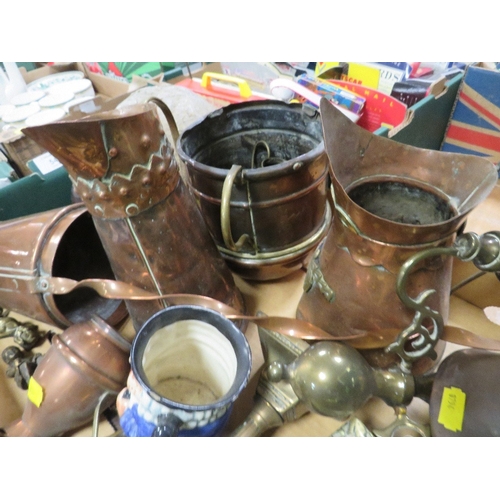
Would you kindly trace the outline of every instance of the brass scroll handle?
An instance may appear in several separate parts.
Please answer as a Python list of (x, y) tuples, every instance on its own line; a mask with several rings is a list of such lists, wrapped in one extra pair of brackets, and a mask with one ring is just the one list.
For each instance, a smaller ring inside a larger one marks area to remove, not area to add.
[(235, 243), (232, 234), (230, 220), (230, 202), (232, 189), (235, 179), (243, 167), (240, 165), (233, 165), (231, 168), (224, 181), (221, 198), (221, 211), (220, 216), (222, 236), (225, 244), (228, 249), (234, 251), (239, 251), (250, 238), (249, 234), (243, 234)]
[[(459, 235), (451, 247), (438, 247), (424, 250), (409, 258), (400, 269), (397, 279), (397, 292), (400, 299), (405, 306), (415, 310), (415, 314), (412, 324), (402, 331), (396, 340), (385, 349), (389, 352), (393, 352), (399, 355), (402, 360), (402, 371), (409, 370), (412, 362), (420, 357), (425, 356), (436, 357), (434, 346), (443, 335), (445, 328), (443, 319), (438, 311), (433, 310), (425, 304), (426, 299), (437, 291), (432, 289), (421, 292), (418, 297), (414, 299), (409, 297), (406, 292), (407, 281), (411, 271), (417, 264), (425, 259), (438, 256), (449, 256), (458, 258), (463, 261), (472, 261), (477, 268), (485, 272), (500, 272), (500, 231), (491, 231), (479, 236), (472, 232)], [(467, 341), (468, 332), (456, 329), (452, 331), (455, 338), (455, 342), (464, 345), (470, 345)], [(407, 350), (405, 344), (410, 340), (413, 350)], [(430, 321), (432, 326), (428, 327), (423, 324)]]

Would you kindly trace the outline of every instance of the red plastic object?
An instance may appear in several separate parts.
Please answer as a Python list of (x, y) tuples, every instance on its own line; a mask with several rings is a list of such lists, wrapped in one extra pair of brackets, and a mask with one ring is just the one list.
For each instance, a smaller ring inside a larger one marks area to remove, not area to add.
[(382, 126), (392, 128), (400, 124), (405, 118), (407, 107), (404, 103), (378, 90), (361, 85), (340, 80), (328, 80), (333, 84), (341, 87), (366, 99), (364, 110), (362, 115), (357, 124), (368, 131), (373, 132)]

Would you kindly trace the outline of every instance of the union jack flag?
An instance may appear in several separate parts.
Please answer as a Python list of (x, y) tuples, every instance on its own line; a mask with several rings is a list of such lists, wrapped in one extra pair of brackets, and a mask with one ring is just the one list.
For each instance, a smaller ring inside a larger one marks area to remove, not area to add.
[(465, 73), (458, 95), (456, 103), (441, 147), (442, 151), (472, 154), (485, 157), (496, 163), (500, 162), (500, 75), (499, 71), (470, 66)]

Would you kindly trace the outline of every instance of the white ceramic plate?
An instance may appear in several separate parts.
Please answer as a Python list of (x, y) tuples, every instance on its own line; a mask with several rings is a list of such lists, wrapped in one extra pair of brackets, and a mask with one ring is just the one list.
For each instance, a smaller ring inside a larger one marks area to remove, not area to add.
[(52, 86), (61, 83), (68, 81), (81, 79), (85, 77), (82, 71), (68, 71), (46, 76), (36, 80), (27, 85), (28, 90), (46, 90)]
[(71, 91), (63, 91), (55, 93), (50, 93), (38, 101), (41, 107), (48, 108), (52, 107), (61, 106), (68, 102), (72, 100), (75, 96)]
[(40, 107), (37, 102), (33, 102), (28, 105), (24, 106), (15, 107), (12, 111), (5, 114), (2, 119), (6, 123), (11, 123), (22, 122), (30, 116), (40, 111)]
[(53, 122), (59, 120), (64, 117), (66, 113), (63, 109), (59, 108), (54, 108), (52, 109), (45, 109), (27, 118), (25, 121), (26, 126), (37, 126), (42, 125)]
[(50, 93), (55, 93), (63, 91), (69, 91), (74, 93), (76, 97), (91, 96), (92, 98), (95, 94), (91, 81), (87, 78), (83, 78), (83, 79), (67, 81), (68, 82), (59, 83), (49, 88), (48, 91)]
[(41, 90), (35, 90), (33, 91), (29, 91), (18, 94), (10, 99), (10, 104), (18, 106), (26, 105), (39, 100), (45, 96), (45, 92)]

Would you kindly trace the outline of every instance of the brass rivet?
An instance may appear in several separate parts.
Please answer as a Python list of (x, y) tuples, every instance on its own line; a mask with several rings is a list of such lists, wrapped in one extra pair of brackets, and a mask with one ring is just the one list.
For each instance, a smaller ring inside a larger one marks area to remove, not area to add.
[(151, 144), (151, 140), (149, 136), (147, 134), (143, 134), (140, 140), (140, 142), (141, 146), (146, 149), (147, 148), (149, 148)]
[(108, 153), (111, 158), (113, 158), (117, 156), (118, 155), (118, 151), (116, 147), (111, 147)]

